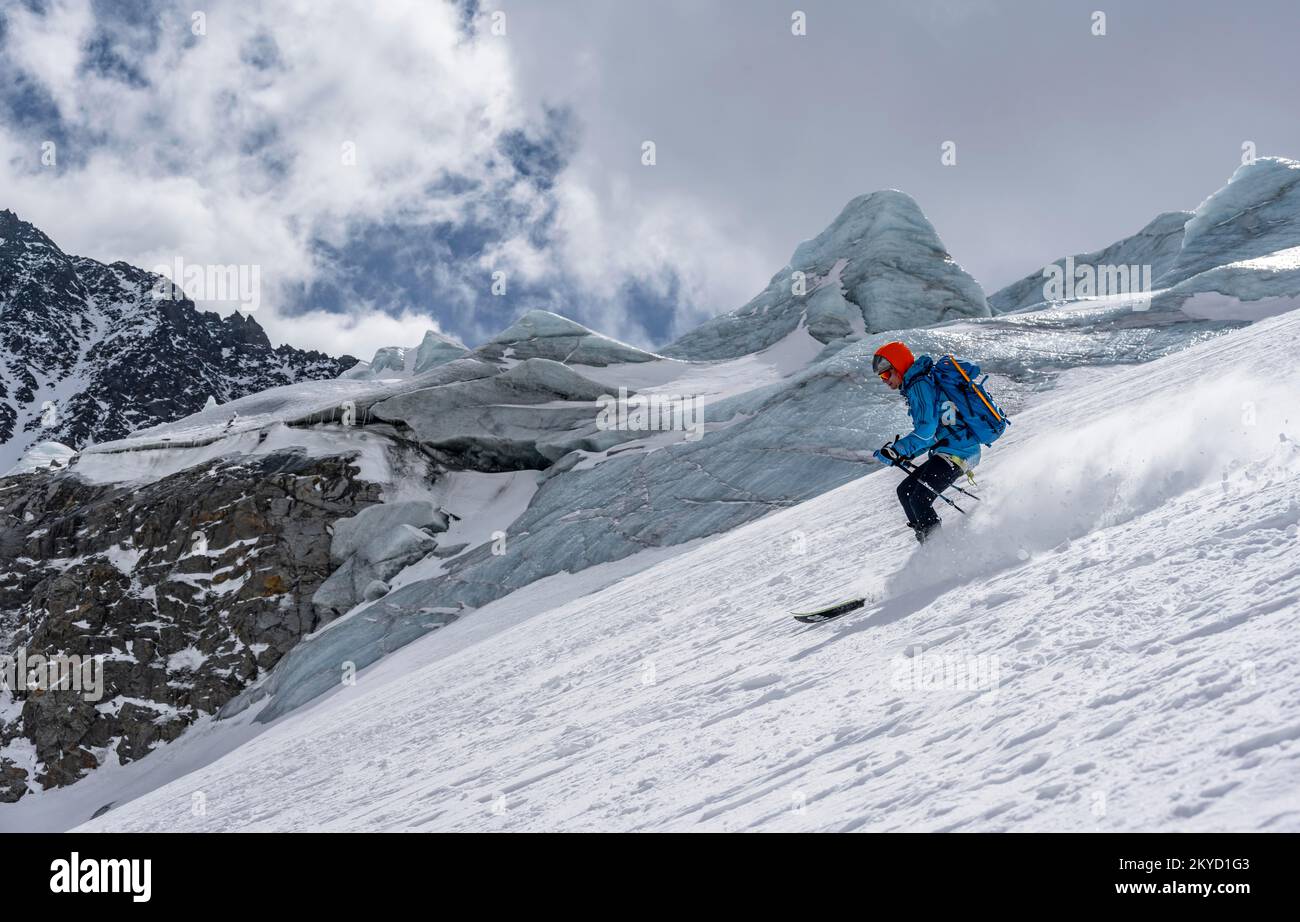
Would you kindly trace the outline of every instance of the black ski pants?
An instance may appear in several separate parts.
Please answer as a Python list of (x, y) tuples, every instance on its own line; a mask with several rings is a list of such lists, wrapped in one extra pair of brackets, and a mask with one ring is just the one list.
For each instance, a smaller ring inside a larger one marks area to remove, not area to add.
[(963, 471), (955, 464), (940, 454), (930, 454), (929, 459), (914, 469), (898, 486), (897, 494), (910, 525), (927, 527), (939, 522), (939, 517), (933, 508), (937, 494), (955, 482)]

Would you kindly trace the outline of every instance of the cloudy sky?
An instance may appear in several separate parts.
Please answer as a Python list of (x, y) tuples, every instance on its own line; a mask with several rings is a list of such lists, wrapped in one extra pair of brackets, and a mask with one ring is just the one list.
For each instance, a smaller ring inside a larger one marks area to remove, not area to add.
[[(258, 317), (275, 341), (367, 356), (382, 344), (413, 344), (432, 326), (476, 344), (531, 306), (552, 309), (639, 345), (662, 345), (707, 317), (744, 303), (855, 195), (886, 187), (913, 194), (956, 258), (991, 292), (1059, 256), (1097, 248), (1135, 231), (1161, 211), (1193, 208), (1229, 178), (1249, 141), (1261, 155), (1300, 156), (1294, 70), (1300, 11), (1293, 2), (998, 0), (461, 0), (0, 0), (0, 204), (42, 228), (69, 252), (150, 267), (173, 262), (258, 265), (264, 286)], [(806, 35), (791, 34), (794, 11), (806, 14)], [(940, 162), (946, 141), (956, 144), (956, 165)], [(655, 165), (641, 162), (645, 141), (655, 143)], [(493, 272), (504, 273), (505, 294), (493, 293)], [(1094, 35), (1097, 8), (1105, 14), (1105, 35)]]

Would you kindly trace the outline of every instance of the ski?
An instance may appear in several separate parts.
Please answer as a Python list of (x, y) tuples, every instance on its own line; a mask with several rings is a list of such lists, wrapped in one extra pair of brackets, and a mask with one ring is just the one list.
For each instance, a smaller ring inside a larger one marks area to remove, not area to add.
[(804, 623), (813, 624), (833, 619), (851, 611), (861, 608), (866, 604), (866, 600), (862, 598), (855, 598), (832, 604), (816, 610), (805, 612), (792, 612), (793, 617), (797, 620)]

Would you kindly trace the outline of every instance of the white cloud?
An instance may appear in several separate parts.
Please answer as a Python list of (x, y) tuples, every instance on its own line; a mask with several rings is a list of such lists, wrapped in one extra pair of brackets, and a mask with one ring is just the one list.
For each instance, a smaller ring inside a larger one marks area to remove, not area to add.
[[(498, 134), (519, 124), (505, 44), (465, 41), (451, 4), (396, 0), (370, 5), (323, 0), (292, 4), (271, 0), (207, 4), (207, 33), (188, 48), (190, 7), (168, 10), (158, 51), (132, 59), (152, 86), (139, 90), (78, 67), (80, 50), (91, 36), (94, 22), (87, 0), (59, 0), (46, 18), (20, 10), (10, 16), (6, 52), (49, 92), (73, 138), (98, 135), (108, 142), (89, 151), (59, 149), (62, 170), (39, 169), (39, 141), (0, 125), (0, 183), (6, 206), (42, 229), (68, 252), (147, 267), (170, 262), (259, 265), (267, 291), (258, 320), (296, 344), (320, 348), (341, 341), (329, 324), (272, 319), (278, 291), (316, 279), (321, 272), (309, 245), (314, 236), (340, 246), (349, 223), (462, 219), (465, 204), (455, 196), (429, 197), (425, 189), (449, 173), (491, 182), (511, 167), (499, 155), (497, 167), (486, 166)], [(273, 37), (281, 64), (261, 71), (240, 58), (261, 34)], [(258, 130), (268, 138), (264, 162), (240, 148)], [(405, 325), (370, 316), (358, 329), (406, 332)], [(355, 145), (355, 166), (343, 163), (343, 143)], [(277, 176), (276, 161), (290, 165), (283, 177)]]
[[(445, 222), (497, 226), (496, 207), (512, 207), (516, 231), (480, 254), (475, 267), (428, 264), (441, 310), (464, 309), (487, 294), (491, 271), (505, 270), (508, 281), (578, 288), (580, 304), (558, 304), (613, 335), (629, 335), (645, 322), (628, 318), (619, 295), (630, 276), (662, 294), (675, 276), (684, 302), (674, 316), (678, 331), (746, 300), (773, 269), (686, 193), (639, 183), (603, 158), (579, 152), (549, 192), (520, 181), (496, 145), (503, 132), (534, 127), (544, 106), (583, 100), (541, 98), (521, 85), (513, 57), (522, 48), (519, 36), (466, 38), (454, 5), (426, 0), (390, 0), (377, 4), (327, 0), (247, 0), (206, 3), (206, 36), (191, 37), (191, 6), (177, 2), (162, 14), (163, 32), (153, 51), (124, 47), (124, 56), (150, 83), (142, 90), (78, 66), (81, 50), (96, 32), (89, 0), (57, 0), (47, 18), (21, 12), (10, 17), (7, 52), (49, 91), (72, 138), (105, 138), (90, 151), (60, 150), (61, 171), (35, 168), (40, 152), (34, 140), (0, 124), (0, 202), (45, 231), (68, 252), (150, 268), (182, 259), (186, 264), (257, 265), (263, 281), (257, 316), (274, 341), (367, 357), (379, 335), (412, 346), (432, 323), (409, 312), (396, 321), (363, 303), (346, 307), (361, 320), (337, 320), (321, 310), (307, 318), (277, 316), (288, 294), (333, 277), (311, 242), (343, 247), (356, 226)], [(428, 189), (448, 176), (470, 178), (479, 188), (430, 195)], [(542, 245), (528, 234), (554, 207), (554, 221)], [(459, 317), (468, 329), (487, 335), (494, 319)], [(143, 35), (138, 27), (114, 33), (119, 44)], [(247, 63), (250, 50), (268, 59), (265, 70)], [(342, 163), (345, 142), (355, 151), (355, 166)], [(403, 266), (420, 255), (402, 252), (393, 258)], [(595, 57), (578, 66), (594, 79)]]
[(46, 15), (40, 16), (21, 6), (6, 11), (11, 37), (4, 51), (17, 65), (37, 79), (50, 93), (61, 109), (74, 109), (77, 104), (77, 72), (81, 47), (94, 21), (88, 0), (54, 0)]
[(335, 356), (347, 353), (368, 362), (379, 348), (396, 345), (413, 346), (420, 344), (427, 329), (442, 331), (434, 317), (412, 313), (405, 313), (397, 317), (378, 311), (362, 311), (348, 316), (322, 311), (313, 311), (287, 318), (274, 314), (264, 314), (260, 311), (253, 315), (266, 330), (272, 342), (288, 342), (298, 345), (309, 343), (314, 348)]
[[(649, 284), (667, 285), (669, 269), (681, 285), (677, 315), (679, 334), (717, 313), (737, 307), (756, 294), (755, 279), (766, 279), (776, 268), (764, 262), (759, 253), (730, 236), (715, 215), (702, 211), (700, 202), (685, 194), (664, 190), (650, 195), (615, 175), (608, 178), (603, 196), (583, 178), (596, 174), (596, 166), (590, 170), (576, 169), (559, 178), (556, 191), (559, 206), (557, 251), (585, 293), (606, 304), (630, 276)], [(616, 317), (608, 317), (608, 329), (618, 329)]]

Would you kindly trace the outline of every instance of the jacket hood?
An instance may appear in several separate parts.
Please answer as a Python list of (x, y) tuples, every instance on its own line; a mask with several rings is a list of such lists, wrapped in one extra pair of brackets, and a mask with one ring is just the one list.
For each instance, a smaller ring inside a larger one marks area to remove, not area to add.
[(915, 380), (928, 374), (933, 366), (933, 361), (929, 355), (921, 355), (916, 357), (913, 363), (903, 376), (902, 390), (906, 391)]

